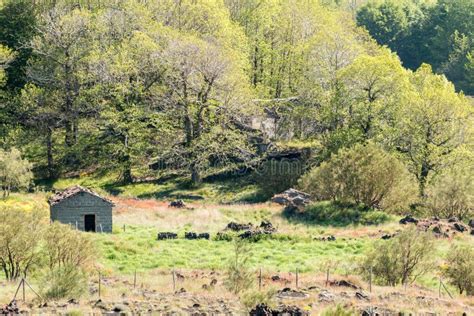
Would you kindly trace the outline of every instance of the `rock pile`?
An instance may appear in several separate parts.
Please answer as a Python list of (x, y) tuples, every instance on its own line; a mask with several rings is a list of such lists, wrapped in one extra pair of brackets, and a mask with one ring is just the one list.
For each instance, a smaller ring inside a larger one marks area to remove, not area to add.
[(171, 202), (170, 201), (169, 207), (178, 208), (185, 208), (186, 206), (183, 200), (176, 200)]
[[(415, 224), (418, 229), (424, 231), (431, 231), (437, 237), (447, 238), (451, 237), (457, 233), (463, 233), (469, 231), (469, 227), (455, 217), (452, 217), (446, 220), (438, 219), (440, 218), (435, 217), (428, 219), (417, 219), (410, 216), (406, 216), (400, 220), (400, 224), (404, 225), (412, 223)], [(474, 234), (474, 228), (471, 228), (471, 234)]]
[(196, 239), (207, 239), (207, 241), (210, 237), (210, 234), (208, 233), (198, 233), (200, 234), (193, 232), (186, 232), (185, 235), (185, 239), (193, 240)]
[[(242, 232), (238, 236), (243, 239), (247, 239), (258, 238), (262, 236), (262, 235), (266, 235), (271, 234), (277, 231), (277, 230), (270, 221), (262, 221), (259, 226), (255, 226), (251, 223), (245, 224), (233, 222), (228, 223), (224, 231), (229, 231)], [(223, 237), (222, 233), (218, 233), (218, 237)], [(221, 238), (219, 239), (225, 239)]]
[(275, 196), (270, 200), (273, 202), (290, 208), (294, 210), (303, 211), (305, 207), (311, 202), (310, 195), (304, 192), (293, 189), (289, 189)]
[(176, 233), (168, 232), (159, 232), (157, 238), (158, 240), (175, 239), (177, 238), (177, 234)]
[(263, 303), (259, 304), (255, 307), (255, 308), (250, 311), (250, 315), (253, 316), (272, 316), (283, 315), (296, 316), (309, 315), (309, 313), (296, 306), (293, 306), (281, 305), (274, 309), (270, 308), (270, 307)]
[(239, 231), (251, 229), (253, 228), (253, 225), (250, 223), (246, 224), (242, 224), (234, 222), (229, 222), (224, 230), (237, 231)]
[(20, 312), (15, 300), (13, 300), (7, 305), (3, 307), (0, 307), (0, 315), (16, 315), (20, 313)]

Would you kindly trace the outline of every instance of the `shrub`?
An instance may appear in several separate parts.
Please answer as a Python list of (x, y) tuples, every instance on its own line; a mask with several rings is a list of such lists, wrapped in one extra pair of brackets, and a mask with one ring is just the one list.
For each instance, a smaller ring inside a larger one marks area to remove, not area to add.
[(43, 228), (46, 223), (46, 212), (41, 206), (31, 211), (13, 207), (0, 206), (0, 269), (4, 272), (6, 280), (14, 280), (26, 274), (33, 268), (37, 267), (40, 263), (40, 258), (41, 250), (40, 246), (42, 237)]
[(358, 205), (350, 203), (334, 202), (325, 201), (310, 204), (306, 207), (305, 212), (296, 214), (287, 214), (310, 223), (329, 224), (337, 226), (353, 224), (380, 224), (388, 220), (389, 216), (383, 212), (377, 211), (360, 204)]
[(321, 316), (352, 316), (357, 315), (357, 314), (354, 309), (352, 309), (346, 308), (341, 305), (338, 304), (336, 307), (330, 307), (324, 310), (321, 314)]
[(234, 244), (233, 255), (230, 259), (227, 267), (225, 285), (229, 291), (233, 292), (234, 294), (238, 294), (247, 289), (253, 284), (255, 277), (253, 273), (248, 267), (249, 251), (249, 246), (248, 242), (239, 238), (234, 238)]
[(379, 284), (394, 286), (398, 284), (404, 284), (414, 281), (432, 267), (429, 254), (433, 252), (434, 244), (432, 237), (429, 233), (419, 231), (413, 227), (404, 231), (397, 236), (387, 241), (382, 240), (376, 243), (372, 250), (367, 253), (361, 264), (360, 268), (363, 276), (368, 279), (371, 268), (374, 280)]
[(449, 168), (434, 181), (427, 189), (426, 204), (431, 216), (437, 216), (442, 218), (457, 217), (461, 219), (468, 218), (474, 214), (474, 166), (470, 166)]
[(48, 227), (44, 236), (45, 242), (45, 250), (48, 266), (51, 270), (58, 267), (69, 266), (73, 266), (79, 269), (85, 269), (89, 268), (95, 257), (95, 248), (90, 236), (87, 235), (72, 229), (67, 225), (62, 224), (55, 222)]
[(55, 300), (67, 298), (78, 298), (82, 296), (87, 289), (87, 279), (86, 275), (82, 270), (70, 265), (55, 268), (44, 275), (41, 284), (44, 286), (41, 290), (45, 299), (50, 300)]
[(319, 200), (329, 200), (350, 203), (363, 204), (369, 207), (381, 208), (389, 210), (406, 209), (417, 197), (416, 186), (405, 167), (394, 157), (370, 142), (364, 145), (359, 144), (347, 149), (342, 149), (328, 161), (313, 169), (301, 178), (299, 185), (302, 190), (309, 193)]
[(243, 293), (240, 299), (243, 305), (249, 310), (250, 310), (259, 304), (264, 304), (271, 307), (275, 306), (275, 298), (276, 292), (273, 288), (269, 290), (263, 291), (253, 290), (249, 290)]
[(448, 254), (447, 259), (447, 267), (443, 273), (449, 280), (450, 284), (458, 288), (460, 294), (465, 292), (469, 295), (474, 295), (474, 248), (471, 246), (461, 246), (452, 246)]

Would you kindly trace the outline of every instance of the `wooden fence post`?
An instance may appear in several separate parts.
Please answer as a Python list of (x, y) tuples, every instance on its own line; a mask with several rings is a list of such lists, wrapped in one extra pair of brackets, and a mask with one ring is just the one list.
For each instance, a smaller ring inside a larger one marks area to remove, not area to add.
[(369, 282), (369, 291), (371, 294), (372, 290), (372, 271), (373, 273), (372, 269), (374, 268), (370, 267)]
[(260, 268), (259, 271), (259, 291), (261, 291), (262, 283), (262, 268)]
[(176, 292), (176, 284), (175, 275), (175, 271), (173, 268), (172, 272), (173, 286), (173, 292)]
[(25, 280), (23, 277), (21, 281), (22, 287), (22, 294), (23, 302), (26, 302), (25, 289)]
[(99, 299), (101, 298), (101, 272), (99, 271), (98, 287), (98, 291)]
[(326, 277), (326, 287), (327, 287), (329, 283), (329, 278), (330, 270), (328, 267)]
[(296, 268), (296, 289), (298, 289), (298, 280), (299, 282), (298, 268)]
[(133, 284), (135, 290), (136, 287), (137, 275), (137, 271), (135, 268), (134, 275), (134, 283)]

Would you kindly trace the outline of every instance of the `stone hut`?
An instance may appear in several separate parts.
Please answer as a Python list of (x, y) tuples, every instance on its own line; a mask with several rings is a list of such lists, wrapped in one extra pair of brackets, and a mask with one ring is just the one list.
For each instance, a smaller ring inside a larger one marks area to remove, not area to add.
[(75, 185), (55, 194), (48, 200), (50, 207), (50, 217), (52, 221), (58, 221), (64, 224), (68, 224), (79, 230), (89, 232), (97, 232), (112, 233), (112, 214), (113, 202), (87, 188), (77, 185)]

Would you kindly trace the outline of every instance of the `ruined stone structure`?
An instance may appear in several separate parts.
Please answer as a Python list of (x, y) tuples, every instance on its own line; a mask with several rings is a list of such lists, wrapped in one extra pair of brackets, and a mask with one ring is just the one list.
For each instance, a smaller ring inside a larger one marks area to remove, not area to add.
[(113, 220), (112, 215), (113, 202), (101, 196), (89, 189), (79, 186), (73, 186), (52, 196), (48, 201), (50, 208), (50, 217), (52, 221), (57, 221), (62, 223), (71, 225), (72, 227), (82, 231), (111, 233)]

